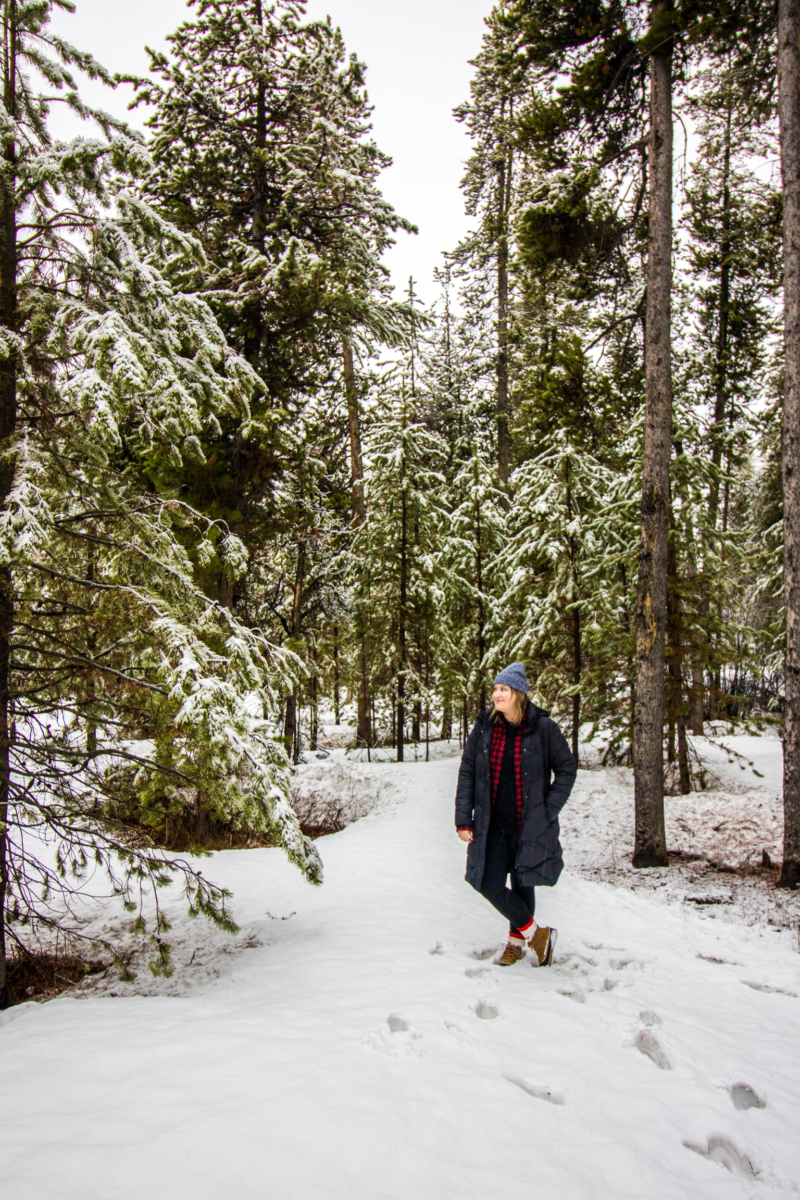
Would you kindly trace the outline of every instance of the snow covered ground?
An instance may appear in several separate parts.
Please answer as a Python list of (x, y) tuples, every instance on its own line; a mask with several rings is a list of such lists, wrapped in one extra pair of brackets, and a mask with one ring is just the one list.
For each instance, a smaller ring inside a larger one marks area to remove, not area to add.
[[(718, 869), (775, 853), (780, 744), (770, 739), (727, 740), (753, 760), (763, 779), (731, 766), (720, 751), (716, 791), (668, 800), (669, 846), (713, 858), (630, 880), (624, 863), (633, 797), (629, 771), (582, 771), (563, 823), (568, 870), (556, 889), (538, 891), (539, 918), (561, 930), (553, 969), (498, 968), (492, 960), (504, 937), (503, 920), (463, 882), (464, 848), (452, 831), (452, 804), (458, 758), (403, 764), (358, 764), (357, 791), (372, 777), (381, 800), (373, 813), (321, 843), (326, 885), (312, 890), (274, 849), (222, 851), (203, 864), (206, 875), (232, 888), (241, 934), (233, 939), (180, 919), (174, 933), (177, 974), (168, 980), (95, 981), (84, 995), (16, 1007), (0, 1016), (2, 1193), (15, 1200), (261, 1199), (300, 1200), (500, 1200), (687, 1200), (800, 1195), (800, 962), (794, 909), (747, 909), (737, 894), (738, 878)], [(308, 786), (343, 767), (340, 750), (328, 763), (309, 764)], [(124, 933), (124, 921), (109, 908), (93, 918)], [(773, 898), (764, 878), (753, 874), (751, 891)], [(720, 879), (732, 883), (713, 903)]]

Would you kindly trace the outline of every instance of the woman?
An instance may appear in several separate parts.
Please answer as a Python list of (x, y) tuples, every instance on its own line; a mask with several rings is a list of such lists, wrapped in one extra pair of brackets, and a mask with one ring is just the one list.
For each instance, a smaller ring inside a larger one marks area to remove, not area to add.
[[(526, 943), (541, 965), (550, 966), (557, 937), (556, 929), (538, 926), (534, 918), (535, 886), (554, 886), (564, 865), (559, 840), (558, 814), (568, 798), (577, 774), (576, 764), (562, 733), (548, 713), (528, 700), (528, 685), (524, 663), (511, 663), (494, 681), (492, 711), (480, 713), (464, 748), (459, 773), (456, 800), (456, 825), (459, 838), (469, 843), (466, 878), (510, 923), (509, 941), (498, 963), (509, 967), (524, 957)], [(512, 887), (505, 886), (510, 873)]]

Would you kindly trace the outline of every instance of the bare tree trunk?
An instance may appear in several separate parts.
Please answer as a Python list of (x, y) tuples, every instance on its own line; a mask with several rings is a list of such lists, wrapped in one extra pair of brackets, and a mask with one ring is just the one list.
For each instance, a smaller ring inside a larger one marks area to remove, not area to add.
[[(681, 794), (689, 794), (691, 789), (686, 732), (686, 716), (683, 710), (683, 626), (681, 598), (677, 590), (677, 551), (673, 534), (669, 539), (668, 554), (667, 625), (669, 632), (667, 652), (669, 677), (667, 710), (669, 717), (671, 748), (669, 762), (678, 761)], [(677, 756), (675, 752), (675, 736), (677, 732)]]
[(422, 706), (420, 699), (416, 699), (413, 706), (412, 725), (412, 741), (418, 744), (421, 740)]
[(440, 735), (440, 740), (445, 741), (449, 741), (452, 737), (452, 701), (449, 692), (446, 692), (443, 698), (442, 719)]
[(352, 522), (355, 527), (362, 525), (366, 518), (366, 511), (360, 425), (360, 414), (356, 387), (352, 349), (348, 342), (344, 342), (342, 347), (344, 381), (348, 420), (350, 450)]
[[(6, 1007), (8, 999), (6, 970), (5, 918), (8, 895), (8, 850), (6, 834), (10, 793), (11, 699), (10, 661), (11, 638), (14, 626), (14, 596), (11, 569), (7, 566), (0, 569), (0, 1009)], [(7, 130), (4, 148), (4, 169), (0, 178), (0, 237), (0, 327), (16, 332), (18, 323), (17, 295), (16, 146), (14, 139)], [(17, 360), (13, 348), (5, 359), (0, 360), (0, 507), (4, 507), (13, 485), (14, 462), (9, 443), (17, 427)], [(9, 119), (13, 122), (17, 114), (16, 95), (17, 4), (15, 0), (4, 6), (4, 60), (3, 100)]]
[(480, 700), (481, 710), (485, 710), (487, 705), (486, 685), (483, 676), (483, 663), (486, 651), (485, 640), (485, 613), (483, 599), (483, 566), (482, 543), (482, 530), (480, 506), (477, 500), (478, 465), (476, 456), (474, 462), (474, 476), (476, 488), (475, 513), (476, 547), (475, 559), (476, 581), (479, 598), (478, 602), (477, 625), (478, 676), (481, 681), (480, 690)]
[[(303, 537), (299, 542), (295, 584), (293, 596), (291, 629), (293, 638), (298, 642), (302, 635), (302, 603), (306, 562), (306, 542)], [(284, 743), (292, 761), (296, 764), (300, 756), (300, 742), (298, 730), (298, 691), (296, 687), (287, 699), (284, 729)]]
[(783, 186), (784, 318), (784, 390), (782, 448), (784, 511), (784, 561), (786, 618), (784, 776), (784, 835), (783, 858), (779, 887), (796, 888), (800, 882), (800, 0), (779, 0), (778, 45), (778, 74), (781, 159)]
[(397, 688), (398, 699), (397, 714), (397, 762), (404, 761), (405, 684), (406, 658), (406, 621), (407, 587), (407, 500), (405, 485), (402, 492), (401, 512), (400, 596), (399, 617), (399, 664)]
[[(504, 145), (498, 171), (497, 194), (497, 218), (499, 233), (497, 244), (497, 360), (496, 372), (497, 392), (496, 396), (498, 473), (501, 484), (507, 485), (510, 472), (510, 409), (508, 353), (509, 277), (508, 266), (509, 256), (508, 233), (513, 167), (513, 152), (510, 145)], [(504, 121), (503, 134), (504, 143), (508, 141)], [(505, 119), (505, 104), (504, 100), (502, 114)], [(511, 111), (509, 121), (514, 117)]]
[[(670, 456), (671, 452), (672, 396), (670, 329), (672, 230), (672, 46), (669, 41), (652, 53), (650, 60), (649, 215), (645, 349), (646, 398), (641, 517), (641, 541), (637, 587), (637, 668), (634, 760), (635, 799), (635, 842), (632, 864), (638, 868), (668, 866), (664, 817), (663, 729), (664, 725), (664, 661)], [(654, 17), (668, 6), (658, 2), (652, 6)]]
[[(351, 345), (345, 341), (342, 348), (344, 382), (347, 411), (350, 449), (352, 524), (354, 528), (360, 527), (366, 521), (366, 508), (360, 426), (360, 416)], [(357, 723), (356, 742), (358, 746), (369, 748), (372, 742), (372, 724), (370, 714), (370, 657), (369, 638), (363, 617), (359, 615), (356, 622), (356, 633), (360, 648), (359, 654), (360, 676), (357, 691)]]
[[(580, 685), (582, 669), (582, 653), (580, 612), (576, 603), (573, 609), (573, 677), (576, 688)], [(581, 698), (580, 691), (575, 691), (572, 698), (572, 752), (576, 765), (579, 761), (579, 737)]]
[[(731, 268), (730, 253), (732, 208), (730, 179), (731, 173), (733, 100), (728, 96), (723, 148), (722, 200), (722, 225), (720, 243), (720, 270), (718, 296), (718, 324), (715, 352), (714, 375), (714, 424), (712, 430), (712, 472), (708, 503), (709, 525), (713, 542), (718, 519), (720, 494), (719, 473), (722, 465), (727, 399), (730, 315), (730, 280)], [(707, 627), (709, 608), (708, 586), (709, 582), (707, 575), (702, 579), (702, 593), (698, 614), (699, 620), (706, 628), (692, 668), (692, 692), (690, 714), (690, 724), (694, 735), (703, 735), (703, 717), (704, 679), (702, 641), (710, 645), (711, 637)]]
[(333, 628), (333, 690), (334, 712), (334, 721), (337, 727), (340, 723), (340, 683), (339, 660), (339, 634), (338, 623), (334, 623)]

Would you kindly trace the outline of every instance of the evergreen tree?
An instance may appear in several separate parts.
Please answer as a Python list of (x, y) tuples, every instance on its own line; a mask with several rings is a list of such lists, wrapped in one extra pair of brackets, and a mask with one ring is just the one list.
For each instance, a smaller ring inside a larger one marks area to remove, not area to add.
[[(53, 35), (48, 23), (54, 4), (3, 2), (3, 173), (0, 185), (3, 237), (0, 246), (0, 462), (0, 916), (0, 970), (5, 971), (5, 937), (18, 938), (19, 925), (61, 928), (75, 883), (93, 863), (102, 865), (128, 908), (138, 908), (145, 888), (157, 888), (176, 872), (183, 875), (190, 907), (231, 927), (224, 894), (189, 865), (128, 844), (110, 819), (130, 801), (150, 815), (176, 812), (202, 794), (211, 813), (239, 827), (266, 832), (314, 882), (321, 878), (316, 848), (303, 837), (287, 800), (288, 774), (284, 754), (271, 738), (277, 682), (292, 675), (291, 661), (201, 592), (185, 545), (195, 545), (200, 558), (216, 555), (233, 581), (246, 567), (246, 549), (224, 523), (202, 515), (176, 498), (155, 495), (149, 480), (166, 464), (177, 471), (202, 460), (201, 440), (232, 414), (246, 432), (252, 419), (250, 399), (262, 385), (249, 364), (229, 347), (206, 302), (175, 282), (203, 264), (203, 249), (141, 201), (138, 180), (153, 167), (143, 145), (120, 124), (84, 106), (77, 95), (74, 70), (111, 82), (94, 60)], [(102, 135), (58, 144), (47, 131), (53, 89), (82, 117), (96, 121)], [(166, 924), (157, 908), (154, 970), (169, 970)], [(56, 843), (55, 866), (31, 853), (25, 829)], [(37, 75), (46, 81), (42, 92), (30, 80)]]

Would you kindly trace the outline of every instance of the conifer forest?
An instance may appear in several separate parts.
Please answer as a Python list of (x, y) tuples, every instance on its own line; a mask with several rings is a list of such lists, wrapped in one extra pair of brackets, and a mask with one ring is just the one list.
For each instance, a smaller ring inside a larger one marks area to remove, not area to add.
[[(122, 79), (54, 32), (51, 17), (71, 0), (3, 0), (0, 210), (0, 1007), (5, 1003), (5, 964), (20, 948), (75, 935), (82, 880), (103, 878), (152, 946), (152, 972), (172, 970), (161, 886), (178, 883), (188, 911), (235, 930), (229, 892), (182, 850), (205, 844), (276, 845), (311, 883), (321, 883), (324, 846), (303, 830), (289, 793), (295, 767), (317, 748), (323, 722), (346, 728), (361, 758), (427, 759), (438, 741), (464, 742), (500, 668), (523, 660), (534, 700), (557, 719), (576, 757), (599, 736), (604, 764), (631, 769), (635, 791), (634, 868), (668, 866), (664, 798), (703, 789), (703, 769), (691, 742), (710, 728), (781, 733), (784, 765), (782, 888), (800, 883), (800, 0), (490, 0), (468, 90), (452, 115), (470, 138), (461, 191), (471, 231), (433, 264), (438, 300), (423, 303), (417, 279), (394, 284), (382, 258), (397, 239), (415, 236), (414, 214), (395, 211), (380, 189), (389, 158), (373, 138), (368, 71), (330, 20), (310, 19), (300, 0), (195, 0), (144, 78)], [(130, 124), (83, 100), (84, 81), (130, 89)], [(81, 127), (73, 141), (55, 136), (52, 114), (67, 107)], [(113, 938), (93, 948), (116, 957)]]

